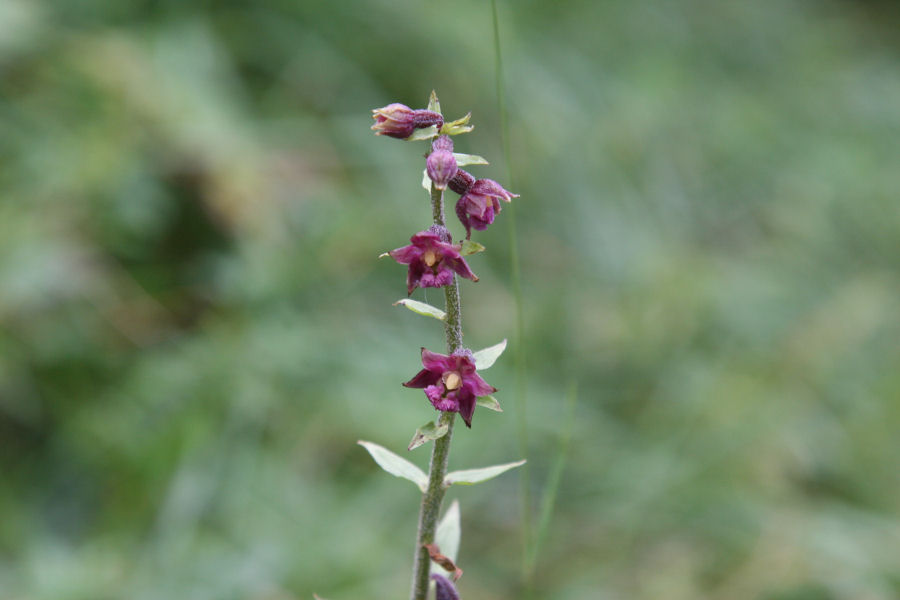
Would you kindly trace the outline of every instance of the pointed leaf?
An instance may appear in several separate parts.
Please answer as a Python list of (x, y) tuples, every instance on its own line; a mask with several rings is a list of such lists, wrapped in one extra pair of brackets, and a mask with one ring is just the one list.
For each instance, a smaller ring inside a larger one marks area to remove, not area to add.
[(417, 429), (407, 449), (410, 451), (430, 441), (438, 439), (446, 434), (449, 428), (447, 423), (436, 425), (434, 421), (430, 421)]
[(503, 412), (502, 408), (496, 398), (491, 395), (478, 397), (476, 401), (477, 405), (481, 406), (490, 410), (498, 412)]
[[(440, 548), (442, 553), (456, 563), (460, 543), (461, 531), (459, 502), (454, 500), (438, 524), (435, 535), (435, 542)], [(433, 572), (435, 568), (433, 564), (432, 568)]]
[(454, 121), (444, 124), (439, 133), (450, 135), (457, 135), (462, 133), (466, 133), (472, 130), (474, 126), (468, 124), (471, 117), (471, 112), (463, 117)]
[(456, 162), (459, 167), (470, 165), (488, 165), (489, 163), (486, 159), (480, 156), (460, 153), (453, 153)]
[(413, 134), (406, 138), (406, 141), (430, 140), (438, 134), (437, 126), (433, 125), (431, 126), (415, 130)]
[(430, 195), (431, 191), (431, 186), (432, 182), (427, 173), (427, 170), (423, 170), (423, 177), (421, 185)]
[(470, 240), (464, 240), (461, 245), (460, 253), (463, 255), (470, 255), (478, 253), (484, 251), (485, 247), (481, 244)]
[(525, 464), (525, 460), (515, 462), (476, 469), (464, 470), (451, 472), (446, 475), (444, 481), (444, 485), (448, 486), (455, 483), (469, 485), (477, 483), (491, 479), (509, 470)]
[(375, 443), (359, 440), (358, 444), (364, 447), (371, 455), (377, 464), (387, 472), (395, 476), (406, 479), (416, 484), (424, 494), (427, 487), (428, 479), (427, 475), (414, 464)]
[(428, 104), (426, 109), (441, 114), (441, 109), (439, 101), (435, 90), (432, 90), (430, 95)]
[(401, 305), (418, 314), (435, 318), (442, 321), (446, 319), (446, 313), (442, 310), (423, 302), (410, 299), (401, 299), (394, 303), (393, 306)]
[(503, 353), (507, 345), (507, 341), (505, 338), (503, 341), (495, 345), (478, 351), (473, 353), (474, 362), (478, 370), (483, 370), (492, 366), (500, 355)]

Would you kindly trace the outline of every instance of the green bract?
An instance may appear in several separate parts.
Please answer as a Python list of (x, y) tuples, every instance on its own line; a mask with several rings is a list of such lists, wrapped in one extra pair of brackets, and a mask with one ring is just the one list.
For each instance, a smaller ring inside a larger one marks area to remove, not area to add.
[(448, 473), (445, 477), (443, 482), (445, 486), (449, 486), (455, 483), (458, 484), (470, 485), (491, 479), (507, 471), (525, 464), (527, 460), (522, 460), (515, 462), (474, 469), (455, 471)]
[(503, 412), (498, 400), (492, 395), (478, 397), (476, 401), (477, 405), (496, 412)]
[(450, 426), (441, 419), (441, 424), (435, 424), (435, 421), (430, 421), (417, 429), (408, 447), (409, 452), (410, 451), (428, 442), (443, 437), (447, 432)]
[(393, 306), (401, 305), (418, 314), (431, 317), (443, 321), (446, 319), (446, 313), (442, 310), (426, 303), (410, 299), (401, 299), (394, 303)]
[(357, 443), (364, 447), (370, 454), (378, 465), (387, 472), (397, 477), (406, 479), (416, 484), (423, 493), (427, 490), (428, 478), (426, 474), (414, 464), (399, 456), (379, 445), (371, 442), (361, 440)]
[(505, 339), (497, 344), (472, 353), (477, 370), (485, 370), (492, 366), (506, 348), (507, 344), (507, 340)]

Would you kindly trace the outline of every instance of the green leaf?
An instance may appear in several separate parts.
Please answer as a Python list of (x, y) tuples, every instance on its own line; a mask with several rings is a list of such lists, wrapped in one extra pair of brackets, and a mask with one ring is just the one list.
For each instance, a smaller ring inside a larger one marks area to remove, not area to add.
[(496, 398), (491, 395), (486, 396), (477, 397), (476, 404), (493, 411), (499, 412), (503, 412), (502, 408)]
[(424, 494), (427, 487), (428, 479), (426, 474), (414, 464), (375, 443), (359, 440), (358, 444), (362, 446), (367, 450), (378, 465), (387, 472), (395, 476), (406, 479), (416, 484)]
[(427, 107), (427, 111), (428, 110), (441, 114), (441, 109), (439, 101), (435, 90), (432, 90), (430, 95), (429, 100)]
[(430, 441), (438, 439), (446, 434), (449, 428), (448, 423), (435, 424), (435, 421), (430, 421), (417, 429), (407, 449), (410, 451)]
[(463, 255), (468, 255), (475, 254), (481, 252), (485, 250), (484, 246), (476, 242), (469, 240), (464, 240), (461, 245), (460, 253)]
[(446, 320), (446, 313), (442, 310), (423, 302), (410, 299), (402, 299), (392, 304), (395, 306), (401, 305), (418, 314), (435, 318), (442, 321)]
[(437, 127), (433, 125), (428, 127), (415, 130), (413, 134), (406, 138), (406, 141), (430, 140), (435, 137), (438, 133)]
[(445, 487), (455, 483), (460, 484), (470, 485), (491, 479), (507, 471), (525, 464), (527, 460), (523, 460), (515, 462), (475, 469), (455, 471), (448, 473), (445, 477), (443, 483)]
[(476, 367), (479, 370), (487, 369), (493, 365), (497, 359), (504, 351), (507, 345), (507, 341), (505, 338), (503, 341), (493, 346), (474, 352), (473, 355)]
[(486, 159), (480, 156), (467, 154), (453, 153), (458, 167), (469, 165), (488, 165), (489, 163)]
[[(448, 557), (455, 563), (457, 559), (461, 535), (460, 515), (459, 502), (455, 499), (451, 504), (438, 524), (435, 533), (435, 542), (440, 549), (441, 553)], [(435, 573), (447, 576), (449, 572), (438, 565), (432, 562), (431, 567), (431, 573)]]
[(468, 124), (471, 117), (471, 111), (463, 117), (454, 121), (448, 122), (450, 123), (445, 122), (439, 133), (450, 135), (456, 135), (469, 132), (475, 127)]

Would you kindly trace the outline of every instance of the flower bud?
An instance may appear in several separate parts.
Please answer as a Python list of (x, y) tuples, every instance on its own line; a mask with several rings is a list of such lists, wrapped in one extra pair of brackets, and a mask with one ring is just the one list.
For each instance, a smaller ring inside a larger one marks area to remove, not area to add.
[(435, 187), (440, 190), (446, 189), (448, 183), (456, 174), (458, 170), (456, 160), (453, 154), (453, 143), (448, 136), (444, 135), (437, 138), (432, 145), (433, 150), (426, 160), (426, 170), (429, 177), (434, 183)]
[(434, 574), (430, 577), (435, 581), (436, 587), (436, 600), (460, 600), (459, 594), (452, 582), (447, 578), (439, 574)]
[(434, 125), (439, 129), (443, 124), (443, 117), (438, 113), (422, 109), (412, 109), (400, 103), (393, 103), (384, 107), (372, 110), (375, 123), (371, 128), (377, 134), (402, 139), (408, 138), (417, 129), (428, 127)]

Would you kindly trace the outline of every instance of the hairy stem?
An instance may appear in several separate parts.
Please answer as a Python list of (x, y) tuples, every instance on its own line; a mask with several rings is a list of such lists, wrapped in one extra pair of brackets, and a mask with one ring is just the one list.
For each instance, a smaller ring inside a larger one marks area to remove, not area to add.
[[(424, 545), (433, 543), (441, 506), (446, 489), (443, 483), (447, 468), (450, 446), (456, 413), (442, 413), (442, 420), (448, 423), (448, 429), (446, 434), (434, 442), (429, 471), (429, 482), (421, 504), (415, 551), (412, 589), (411, 600), (425, 600), (428, 591), (430, 560), (428, 552)], [(462, 347), (461, 317), (458, 282), (455, 276), (453, 282), (445, 287), (446, 310), (445, 331), (448, 349), (450, 353)], [(432, 184), (431, 196), (434, 224), (444, 226), (443, 193)]]

